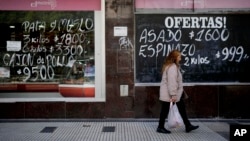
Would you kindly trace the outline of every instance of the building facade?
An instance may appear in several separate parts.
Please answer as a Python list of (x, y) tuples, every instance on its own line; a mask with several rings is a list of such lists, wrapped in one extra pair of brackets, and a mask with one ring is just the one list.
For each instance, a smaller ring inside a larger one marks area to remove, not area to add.
[(209, 1), (201, 0), (115, 0), (80, 0), (67, 1), (63, 0), (25, 0), (21, 2), (16, 0), (9, 0), (8, 3), (0, 0), (0, 32), (0, 103), (1, 107), (0, 118), (7, 119), (76, 118), (157, 118), (160, 112), (159, 91), (159, 84), (161, 79), (160, 70), (163, 59), (173, 48), (182, 51), (183, 63), (182, 68), (184, 79), (184, 88), (190, 97), (186, 102), (189, 116), (195, 118), (249, 118), (248, 105), (250, 79), (248, 74), (250, 61), (249, 22), (248, 22), (250, 7), (248, 0), (243, 0), (235, 2), (222, 0), (218, 2), (213, 0)]

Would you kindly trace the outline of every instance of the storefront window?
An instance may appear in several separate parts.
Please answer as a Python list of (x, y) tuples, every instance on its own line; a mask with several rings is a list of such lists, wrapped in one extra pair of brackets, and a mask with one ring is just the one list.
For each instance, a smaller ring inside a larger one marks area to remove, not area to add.
[[(95, 97), (95, 59), (94, 12), (48, 11), (5, 11), (0, 13), (0, 51), (0, 76), (1, 90), (16, 91), (50, 91), (52, 84), (59, 93), (59, 97)], [(46, 84), (45, 88), (42, 88), (44, 84)]]
[(69, 2), (68, 0), (38, 1), (27, 1), (11, 0), (12, 2), (6, 1), (1, 3), (0, 8), (0, 102), (32, 102), (36, 101), (40, 102), (45, 101), (86, 102), (101, 101), (105, 101), (105, 22), (105, 2), (100, 0), (84, 1), (73, 0)]
[(47, 83), (74, 84), (95, 83), (95, 60), (94, 54), (95, 50), (94, 37), (94, 12), (72, 12), (30, 11), (2, 11), (0, 14), (0, 59), (0, 83)]

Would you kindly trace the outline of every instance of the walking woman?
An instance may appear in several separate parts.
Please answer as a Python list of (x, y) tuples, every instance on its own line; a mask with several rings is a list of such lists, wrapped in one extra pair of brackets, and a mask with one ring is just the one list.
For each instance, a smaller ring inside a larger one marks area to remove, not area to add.
[(181, 60), (181, 54), (182, 53), (177, 50), (173, 50), (173, 51), (169, 53), (164, 62), (162, 69), (162, 78), (160, 88), (160, 95), (159, 99), (161, 102), (162, 106), (160, 114), (159, 124), (158, 125), (157, 132), (162, 133), (172, 133), (164, 127), (165, 123), (165, 120), (168, 115), (169, 110), (170, 102), (174, 102), (176, 103), (181, 116), (185, 125), (185, 129), (187, 133), (198, 128), (200, 126), (193, 126), (188, 119), (186, 112), (185, 105), (183, 99), (181, 98), (183, 93), (183, 84), (182, 75), (180, 71), (179, 63)]

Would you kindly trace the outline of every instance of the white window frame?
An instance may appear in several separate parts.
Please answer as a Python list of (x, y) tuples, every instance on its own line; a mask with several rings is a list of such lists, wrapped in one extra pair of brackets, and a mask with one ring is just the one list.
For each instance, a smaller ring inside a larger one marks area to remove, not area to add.
[[(48, 97), (40, 98), (32, 97), (32, 96), (29, 98), (25, 97), (21, 97), (9, 98), (8, 97), (4, 98), (0, 98), (0, 103), (5, 103), (26, 102), (105, 102), (106, 100), (106, 79), (105, 74), (106, 74), (105, 70), (106, 66), (105, 61), (105, 1), (101, 1), (101, 10), (99, 11), (94, 11), (94, 19), (95, 23), (94, 27), (95, 55), (95, 97), (81, 97), (70, 98), (68, 97)], [(14, 92), (16, 93), (12, 93), (10, 94), (22, 95), (22, 92)], [(51, 92), (51, 94), (59, 94), (59, 90), (58, 92)], [(37, 94), (43, 94), (43, 92), (37, 92)], [(30, 92), (28, 92), (23, 92), (23, 94), (26, 94)], [(8, 92), (6, 92), (7, 96)], [(48, 94), (48, 92), (45, 93)]]

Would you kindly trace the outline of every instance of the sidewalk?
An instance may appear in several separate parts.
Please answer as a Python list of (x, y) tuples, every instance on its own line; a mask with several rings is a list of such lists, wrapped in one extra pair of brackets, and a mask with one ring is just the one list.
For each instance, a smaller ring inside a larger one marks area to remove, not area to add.
[(165, 134), (157, 133), (156, 130), (158, 123), (158, 119), (78, 119), (66, 120), (61, 119), (55, 120), (57, 119), (31, 120), (10, 120), (0, 120), (0, 140), (3, 141), (38, 141), (42, 140), (63, 141), (128, 141), (194, 141), (225, 141), (229, 140), (229, 127), (230, 123), (245, 122), (250, 122), (248, 121), (224, 120), (202, 119), (191, 119), (192, 124), (201, 126), (196, 130), (189, 132), (191, 133), (186, 133), (184, 127), (182, 127), (175, 129), (171, 129), (172, 133), (170, 134)]

